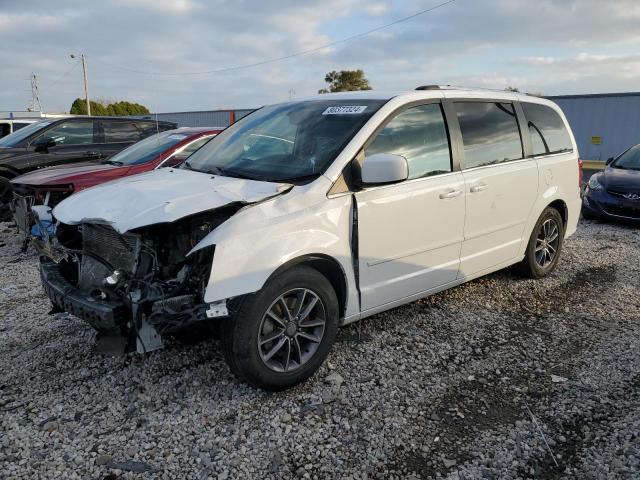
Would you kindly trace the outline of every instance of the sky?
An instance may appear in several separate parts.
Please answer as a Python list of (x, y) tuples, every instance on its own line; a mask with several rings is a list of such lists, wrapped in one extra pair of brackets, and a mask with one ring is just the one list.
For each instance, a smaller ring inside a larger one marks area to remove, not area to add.
[(124, 100), (142, 103), (153, 111), (164, 112), (256, 107), (311, 95), (324, 86), (324, 76), (330, 70), (363, 69), (374, 90), (409, 90), (423, 84), (444, 84), (501, 89), (510, 86), (544, 95), (640, 91), (640, 0), (456, 0), (435, 10), (357, 38), (290, 59), (225, 72), (201, 73), (265, 61), (312, 49), (386, 25), (439, 4), (445, 0), (105, 0), (0, 0), (0, 110), (25, 110), (31, 100), (30, 73), (37, 75), (41, 105), (45, 111), (68, 111), (74, 98), (83, 96), (82, 69), (77, 59), (70, 59), (70, 53), (86, 55), (91, 99)]

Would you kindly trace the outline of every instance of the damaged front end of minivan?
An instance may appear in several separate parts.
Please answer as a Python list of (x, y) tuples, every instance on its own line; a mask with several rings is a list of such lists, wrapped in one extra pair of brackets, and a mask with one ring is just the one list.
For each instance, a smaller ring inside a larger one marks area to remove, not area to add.
[[(228, 315), (226, 302), (206, 303), (204, 297), (211, 274), (215, 245), (196, 247), (206, 236), (240, 210), (262, 199), (278, 194), (277, 190), (252, 198), (241, 194), (235, 201), (232, 194), (222, 186), (208, 192), (212, 197), (222, 196), (212, 209), (191, 213), (204, 205), (196, 202), (183, 212), (185, 217), (176, 212), (176, 202), (151, 200), (129, 191), (129, 199), (150, 223), (123, 231), (123, 218), (130, 222), (132, 209), (125, 217), (117, 218), (107, 212), (100, 218), (86, 218), (82, 216), (83, 205), (72, 216), (73, 206), (61, 204), (63, 211), (58, 212), (56, 234), (43, 238), (34, 238), (33, 242), (41, 257), (40, 269), (43, 288), (53, 304), (53, 312), (67, 312), (81, 318), (98, 331), (98, 346), (111, 353), (137, 350), (141, 353), (161, 348), (164, 337), (176, 333), (197, 322)], [(157, 210), (156, 205), (161, 205), (169, 221), (154, 221), (164, 216), (149, 211)], [(194, 196), (194, 188), (190, 184), (189, 195)]]
[(121, 234), (108, 225), (97, 223), (83, 223), (79, 225), (59, 224), (56, 236), (50, 245), (39, 244), (41, 254), (45, 257), (41, 265), (41, 275), (44, 288), (54, 305), (56, 311), (65, 311), (81, 318), (102, 334), (108, 336), (119, 336), (127, 340), (127, 349), (131, 350), (135, 339), (136, 350), (149, 351), (161, 346), (160, 337), (176, 332), (195, 322), (206, 320), (209, 307), (203, 299), (211, 268), (215, 246), (206, 247), (187, 256), (188, 252), (212, 230), (240, 208), (242, 204), (235, 204), (210, 213), (186, 218), (172, 224), (160, 224)]

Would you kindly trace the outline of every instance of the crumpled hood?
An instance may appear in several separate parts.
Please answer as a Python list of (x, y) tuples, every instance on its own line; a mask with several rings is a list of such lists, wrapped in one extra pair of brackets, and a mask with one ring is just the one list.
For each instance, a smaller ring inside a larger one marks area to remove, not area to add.
[(289, 189), (291, 185), (218, 176), (182, 169), (165, 168), (137, 175), (94, 187), (72, 195), (60, 203), (53, 211), (55, 218), (65, 224), (77, 224), (85, 222), (97, 222), (109, 224), (118, 232), (123, 233), (144, 226), (175, 221), (188, 216), (237, 202), (252, 203), (277, 195)]

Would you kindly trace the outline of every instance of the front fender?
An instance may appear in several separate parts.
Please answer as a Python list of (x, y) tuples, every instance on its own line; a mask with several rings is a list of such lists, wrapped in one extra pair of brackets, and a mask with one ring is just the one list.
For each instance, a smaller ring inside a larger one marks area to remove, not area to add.
[(242, 210), (221, 225), (195, 247), (194, 251), (215, 243), (215, 252), (209, 281), (205, 293), (205, 301), (209, 303), (258, 291), (279, 267), (299, 257), (320, 255), (335, 259), (341, 266), (346, 276), (347, 292), (347, 303), (346, 316), (357, 312), (357, 294), (351, 258), (350, 238), (351, 216), (351, 197), (347, 195), (329, 200), (324, 194), (316, 203), (310, 201), (308, 192), (303, 198), (283, 196)]

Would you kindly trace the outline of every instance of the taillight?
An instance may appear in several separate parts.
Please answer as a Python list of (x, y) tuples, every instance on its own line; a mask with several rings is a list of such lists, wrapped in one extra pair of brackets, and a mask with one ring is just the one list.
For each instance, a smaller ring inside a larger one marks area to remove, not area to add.
[(578, 176), (579, 182), (579, 186), (581, 189), (583, 182), (584, 177), (583, 166), (583, 161), (580, 159), (578, 159), (579, 171), (579, 178)]

